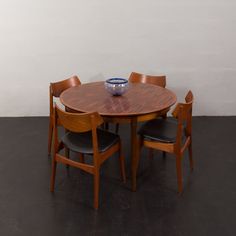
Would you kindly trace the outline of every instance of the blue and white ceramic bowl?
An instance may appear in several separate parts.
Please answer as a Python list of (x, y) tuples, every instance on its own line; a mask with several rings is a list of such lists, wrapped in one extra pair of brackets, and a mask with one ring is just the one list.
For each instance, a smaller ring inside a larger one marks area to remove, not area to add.
[(123, 78), (111, 78), (105, 81), (105, 88), (114, 96), (119, 96), (123, 94), (127, 91), (129, 84), (128, 85), (128, 80)]

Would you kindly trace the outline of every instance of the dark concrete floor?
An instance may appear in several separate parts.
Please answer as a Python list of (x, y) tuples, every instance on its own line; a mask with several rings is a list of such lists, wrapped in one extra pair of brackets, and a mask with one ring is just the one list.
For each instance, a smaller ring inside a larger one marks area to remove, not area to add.
[[(152, 161), (147, 158), (147, 151), (143, 149), (138, 178), (138, 187), (137, 192), (130, 192), (130, 179), (126, 185), (120, 183), (117, 156), (113, 157), (104, 164), (101, 171), (100, 206), (98, 211), (93, 210), (93, 177), (79, 170), (71, 168), (68, 175), (65, 166), (59, 165), (57, 173), (55, 191), (54, 195), (49, 192), (50, 166), (50, 159), (47, 155), (47, 138), (48, 118), (0, 118), (0, 142), (1, 146), (0, 169), (0, 236), (25, 235), (50, 235), (142, 235), (188, 236), (221, 235), (236, 236), (236, 117), (195, 117), (193, 123), (193, 149), (195, 164), (195, 171), (190, 174), (187, 154), (184, 163), (184, 192), (182, 196), (177, 195), (176, 188), (175, 159), (169, 154), (164, 161), (160, 152), (155, 152), (155, 157)], [(127, 173), (129, 176), (129, 126), (121, 126), (120, 132), (123, 140), (126, 158)]]

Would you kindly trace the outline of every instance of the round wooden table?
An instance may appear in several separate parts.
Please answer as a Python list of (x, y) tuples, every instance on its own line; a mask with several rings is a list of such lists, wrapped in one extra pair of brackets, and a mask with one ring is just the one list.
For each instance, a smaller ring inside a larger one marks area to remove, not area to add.
[(176, 101), (176, 95), (170, 90), (155, 85), (140, 83), (129, 83), (129, 88), (127, 92), (121, 96), (113, 96), (104, 88), (104, 82), (96, 82), (92, 83), (89, 83), (67, 89), (60, 96), (60, 100), (63, 105), (72, 110), (80, 112), (92, 112), (96, 111), (103, 117), (106, 122), (123, 123), (131, 123), (131, 156), (132, 190), (136, 191), (136, 180), (137, 152), (136, 152), (138, 143), (137, 136), (137, 122), (150, 120), (160, 115), (169, 110), (169, 109)]

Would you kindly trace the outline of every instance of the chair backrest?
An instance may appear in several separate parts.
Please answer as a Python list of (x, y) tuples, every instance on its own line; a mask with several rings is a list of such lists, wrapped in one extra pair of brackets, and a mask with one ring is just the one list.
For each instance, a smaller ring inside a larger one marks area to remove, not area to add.
[(159, 86), (165, 88), (166, 86), (166, 77), (165, 75), (157, 76), (151, 75), (147, 75), (135, 72), (132, 72), (129, 78), (129, 82), (136, 83), (147, 83)]
[(186, 103), (193, 103), (193, 95), (191, 91), (188, 91), (187, 96), (186, 94), (185, 99)]
[(181, 137), (182, 133), (182, 128), (185, 122), (185, 131), (187, 136), (189, 136), (191, 135), (192, 125), (192, 108), (194, 97), (191, 91), (188, 91), (187, 95), (185, 97), (185, 103), (178, 103), (172, 113), (173, 116), (178, 119), (178, 126), (177, 137)]
[(97, 131), (97, 127), (101, 125), (104, 122), (102, 117), (96, 112), (86, 113), (72, 113), (61, 110), (55, 103), (53, 119), (54, 119), (54, 150), (57, 150), (58, 146), (58, 126), (62, 126), (67, 130), (73, 132), (80, 133), (90, 131), (92, 131), (92, 138), (94, 153), (97, 153), (98, 151)]
[(97, 112), (87, 113), (72, 113), (61, 110), (56, 104), (55, 106), (55, 121), (57, 126), (58, 122), (61, 125), (67, 130), (71, 131), (72, 132), (78, 132), (76, 133), (91, 131), (94, 127), (95, 129), (104, 122), (102, 118)]
[(59, 97), (62, 92), (67, 89), (71, 87), (77, 86), (82, 84), (81, 83), (78, 77), (77, 76), (73, 76), (73, 77), (60, 81), (52, 83), (50, 83), (50, 91), (52, 95), (52, 96), (57, 97)]
[(179, 118), (180, 114), (181, 116), (183, 120), (183, 121), (188, 120), (186, 119), (190, 116), (192, 116), (192, 109), (193, 99), (193, 95), (191, 91), (188, 91), (187, 95), (185, 97), (185, 102), (187, 103), (178, 103), (172, 113), (172, 114), (175, 118)]
[(49, 90), (49, 97), (50, 115), (52, 115), (53, 111), (53, 97), (59, 97), (62, 92), (67, 89), (71, 87), (77, 86), (82, 84), (77, 76), (73, 76), (73, 77), (60, 81), (52, 83), (50, 83)]

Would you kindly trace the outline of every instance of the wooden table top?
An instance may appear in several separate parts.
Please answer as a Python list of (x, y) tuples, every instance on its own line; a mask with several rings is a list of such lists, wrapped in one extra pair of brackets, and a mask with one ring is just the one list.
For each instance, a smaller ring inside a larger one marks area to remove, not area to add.
[(155, 85), (140, 83), (129, 83), (129, 88), (127, 92), (121, 96), (113, 96), (106, 90), (104, 86), (104, 82), (93, 82), (70, 88), (66, 90), (61, 94), (60, 99), (63, 105), (71, 109), (81, 112), (92, 112), (97, 111), (100, 115), (107, 116), (133, 116), (142, 115), (150, 113), (157, 112), (161, 111), (170, 107), (176, 102), (176, 95), (171, 91), (165, 88), (160, 87)]

